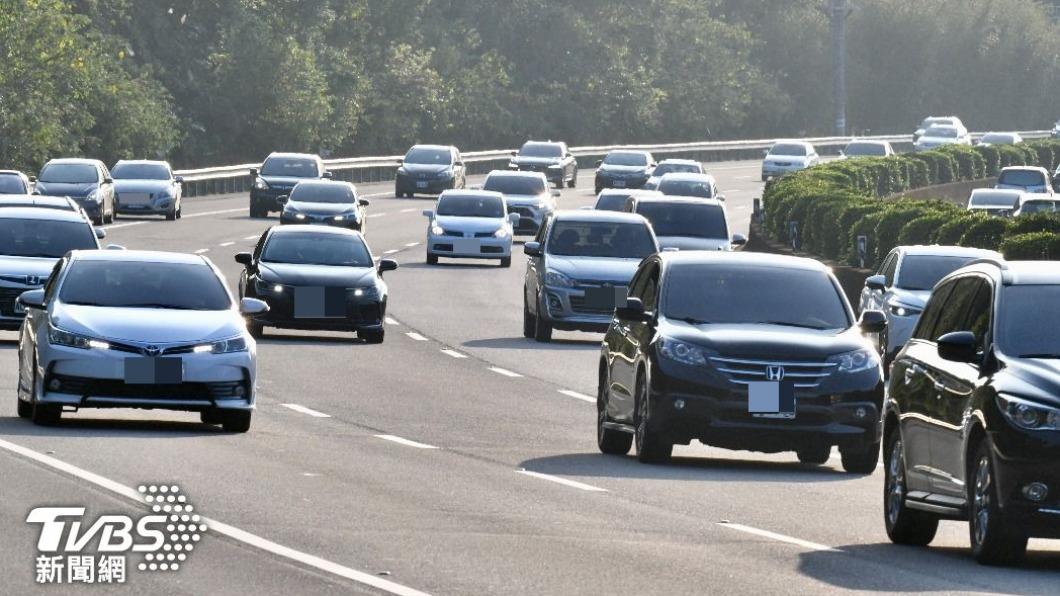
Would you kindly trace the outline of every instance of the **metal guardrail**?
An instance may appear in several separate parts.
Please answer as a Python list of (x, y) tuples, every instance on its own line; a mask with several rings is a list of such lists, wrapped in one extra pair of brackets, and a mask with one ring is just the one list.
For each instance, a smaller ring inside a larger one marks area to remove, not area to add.
[[(576, 157), (581, 168), (590, 167), (595, 160), (616, 149), (647, 150), (654, 154), (706, 161), (719, 161), (760, 158), (763, 152), (775, 143), (775, 139), (687, 143), (572, 147), (571, 152)], [(184, 196), (190, 197), (212, 194), (248, 192), (252, 183), (249, 170), (260, 167), (260, 163), (175, 171), (184, 179)], [(359, 183), (368, 183), (392, 180), (402, 156), (330, 159), (323, 161), (336, 179)], [(513, 149), (462, 153), (469, 174), (482, 174), (494, 169), (506, 167)], [(816, 137), (803, 140), (813, 143), (821, 154), (835, 154), (850, 141), (853, 137)], [(887, 141), (896, 145), (897, 150), (912, 149), (912, 135), (881, 135), (860, 137), (861, 139)], [(1050, 136), (1050, 131), (1025, 131), (1018, 134), (1028, 139), (1044, 138)], [(984, 133), (973, 133), (974, 138)]]

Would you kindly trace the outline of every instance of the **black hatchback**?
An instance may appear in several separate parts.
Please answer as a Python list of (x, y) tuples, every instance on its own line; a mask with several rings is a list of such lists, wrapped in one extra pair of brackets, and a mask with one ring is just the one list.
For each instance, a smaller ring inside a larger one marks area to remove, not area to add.
[(879, 414), (883, 399), (882, 368), (874, 347), (864, 335), (882, 331), (886, 319), (879, 311), (866, 311), (858, 323), (835, 277), (819, 261), (772, 255), (694, 251), (659, 253), (644, 260), (632, 280), (626, 305), (617, 309), (603, 343), (599, 369), (597, 437), (600, 450), (612, 454), (627, 454), (635, 438), (638, 458), (649, 463), (669, 460), (674, 443), (689, 444), (692, 438), (717, 447), (765, 452), (795, 451), (804, 463), (823, 464), (829, 459), (832, 446), (838, 446), (845, 471), (870, 474), (877, 466), (879, 455)]
[(984, 564), (1010, 564), (1018, 562), (1025, 552), (1029, 537), (1060, 538), (1060, 334), (1060, 275), (1054, 262), (976, 261), (944, 278), (935, 288), (910, 340), (895, 358), (884, 411), (885, 471), (884, 508), (887, 533), (895, 543), (926, 545), (933, 540), (940, 519), (969, 521), (970, 542), (975, 559)]

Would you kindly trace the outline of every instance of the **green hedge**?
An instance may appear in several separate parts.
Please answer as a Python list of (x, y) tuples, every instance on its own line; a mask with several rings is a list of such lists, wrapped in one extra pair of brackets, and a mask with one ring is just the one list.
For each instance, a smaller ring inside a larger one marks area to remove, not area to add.
[(1044, 260), (1060, 258), (1060, 234), (1049, 232), (1034, 232), (1009, 236), (1001, 244), (1000, 249), (1005, 258), (1011, 260)]
[(1060, 215), (1044, 214), (1013, 220), (1004, 220), (967, 212), (951, 203), (900, 198), (888, 201), (881, 198), (924, 187), (997, 176), (1000, 168), (1015, 165), (1036, 165), (1054, 171), (1060, 158), (1060, 140), (1044, 140), (1009, 146), (1003, 145), (987, 147), (948, 146), (932, 151), (881, 158), (862, 158), (834, 161), (782, 178), (769, 186), (764, 194), (764, 228), (776, 240), (789, 243), (789, 222), (798, 222), (802, 250), (827, 258), (858, 264), (857, 237), (864, 234), (868, 240), (867, 266), (875, 267), (894, 246), (925, 243), (956, 244), (994, 249), (1007, 247), (1019, 254), (1043, 254), (1023, 236), (1036, 233), (1060, 234)]

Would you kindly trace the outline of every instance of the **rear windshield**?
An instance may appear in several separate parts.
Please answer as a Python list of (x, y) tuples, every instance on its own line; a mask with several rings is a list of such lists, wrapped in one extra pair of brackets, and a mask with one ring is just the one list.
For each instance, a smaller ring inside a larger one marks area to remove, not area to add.
[(530, 157), (546, 157), (555, 158), (562, 157), (562, 149), (561, 145), (552, 143), (525, 143), (519, 151), (519, 155)]
[(648, 159), (645, 154), (636, 152), (609, 152), (601, 162), (606, 165), (627, 166), (644, 166), (648, 165)]
[(978, 257), (928, 256), (922, 256), (906, 256), (902, 261), (896, 283), (897, 287), (908, 290), (931, 290), (942, 278)]
[(956, 138), (958, 135), (956, 128), (950, 127), (930, 127), (923, 135), (927, 137), (950, 138)]
[(694, 204), (653, 202), (640, 202), (637, 207), (637, 213), (642, 215), (651, 223), (656, 236), (674, 236), (716, 239), (728, 239), (728, 230), (724, 211), (721, 206), (708, 204), (698, 205)]
[(88, 250), (100, 248), (93, 229), (87, 222), (52, 221), (41, 219), (16, 219), (0, 218), (0, 255), (49, 258), (58, 258), (73, 250)]
[(444, 216), (476, 217), (491, 218), (501, 218), (505, 216), (503, 203), (500, 198), (494, 197), (459, 196), (446, 196), (439, 200), (437, 208), (437, 215)]
[(6, 175), (0, 175), (0, 194), (23, 194), (28, 190), (20, 176)]
[(39, 181), (47, 183), (94, 183), (98, 182), (98, 171), (95, 166), (87, 164), (48, 164), (41, 170), (39, 177)]
[(998, 184), (1022, 187), (1026, 188), (1039, 187), (1044, 187), (1045, 183), (1044, 175), (1039, 172), (1025, 170), (1003, 171), (998, 180)]
[(316, 178), (320, 176), (316, 161), (311, 159), (299, 158), (271, 157), (266, 160), (261, 169), (260, 174), (266, 176), (294, 177), (303, 178)]
[(1020, 213), (1026, 215), (1026, 214), (1043, 213), (1052, 213), (1057, 211), (1057, 204), (1055, 201), (1047, 200), (1039, 200), (1035, 201), (1026, 201), (1020, 208)]
[(1015, 142), (1015, 138), (1011, 135), (1007, 134), (987, 134), (982, 137), (981, 142), (996, 144), (1010, 144)]
[(601, 194), (598, 198), (594, 208), (597, 210), (610, 211), (625, 211), (625, 206), (630, 195), (626, 194)]
[(887, 155), (886, 146), (874, 143), (849, 143), (844, 151), (845, 155), (850, 156), (883, 156)]
[(371, 267), (373, 263), (371, 256), (362, 239), (354, 235), (306, 232), (308, 233), (286, 233), (274, 234), (267, 242), (263, 250), (261, 261), (268, 263), (297, 264), (356, 267)]
[(1019, 197), (1017, 194), (993, 192), (980, 192), (971, 194), (969, 205), (980, 207), (1014, 207), (1018, 201)]
[(118, 163), (111, 171), (113, 179), (117, 180), (121, 179), (132, 180), (170, 180), (171, 174), (169, 168), (161, 164), (134, 164), (128, 163), (124, 164)]
[(75, 305), (134, 308), (152, 308), (212, 311), (225, 310), (231, 307), (231, 300), (222, 282), (211, 268), (205, 264), (123, 261), (100, 261), (74, 260), (63, 280), (59, 299), (65, 303)]
[(702, 173), (702, 167), (698, 164), (668, 163), (661, 163), (653, 170), (653, 175), (662, 177), (661, 176), (667, 173)]
[(505, 175), (489, 175), (483, 186), (483, 190), (498, 192), (503, 194), (520, 195), (537, 195), (547, 192), (546, 180), (542, 177), (519, 176)]
[(645, 224), (633, 223), (559, 221), (552, 228), (547, 245), (547, 252), (552, 255), (612, 258), (641, 259), (656, 252), (656, 244), (650, 228)]
[(796, 144), (775, 144), (769, 152), (771, 155), (794, 156), (807, 156), (807, 149), (804, 145)]
[(324, 203), (353, 203), (356, 199), (355, 194), (350, 185), (343, 183), (307, 183), (303, 182), (296, 185), (291, 192), (289, 199), (293, 201)]
[(659, 182), (658, 191), (665, 195), (676, 196), (684, 196), (706, 198), (714, 198), (713, 186), (707, 181), (675, 179), (664, 179)]

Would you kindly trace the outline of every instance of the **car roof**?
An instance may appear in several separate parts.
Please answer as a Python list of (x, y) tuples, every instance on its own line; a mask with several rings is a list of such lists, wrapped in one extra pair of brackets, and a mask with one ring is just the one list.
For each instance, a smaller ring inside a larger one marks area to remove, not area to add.
[(295, 187), (304, 185), (309, 186), (333, 186), (340, 185), (350, 187), (356, 186), (350, 182), (340, 180), (328, 179), (303, 179), (296, 183)]
[(670, 158), (660, 160), (659, 165), (666, 164), (693, 165), (702, 166), (701, 162), (694, 160), (690, 159)]
[(0, 219), (28, 219), (58, 221), (78, 223), (86, 223), (87, 221), (80, 211), (70, 210), (65, 210), (43, 207), (24, 206), (26, 207), (13, 207), (0, 209)]
[(1000, 169), (1002, 174), (1006, 172), (1013, 171), (1029, 171), (1033, 172), (1040, 173), (1047, 176), (1049, 175), (1048, 171), (1044, 168), (1036, 166), (1010, 166)]
[(977, 262), (968, 265), (946, 276), (943, 281), (962, 274), (972, 272), (983, 273), (993, 278), (1000, 278), (1003, 284), (1007, 286), (1016, 285), (1060, 285), (1060, 270), (1053, 261), (1004, 261), (997, 258), (991, 261)]
[(268, 231), (271, 236), (307, 232), (319, 234), (357, 236), (361, 236), (360, 232), (341, 227), (313, 225), (295, 225), (279, 225), (271, 227)]
[(806, 142), (808, 141), (785, 139), (779, 139), (774, 141), (774, 145), (785, 144), (793, 144), (802, 145), (808, 147), (812, 147), (812, 143)]
[(559, 141), (550, 141), (552, 140), (545, 141), (531, 140), (527, 140), (522, 146), (533, 145), (531, 144), (538, 145), (565, 145), (565, 142)]
[(707, 198), (683, 196), (660, 195), (662, 196), (651, 196), (633, 197), (638, 205), (643, 203), (656, 204), (697, 204), (702, 205), (724, 207), (724, 203), (715, 198)]
[(38, 205), (49, 205), (73, 207), (75, 205), (69, 197), (61, 196), (33, 195), (21, 194), (0, 194), (0, 203), (16, 204), (29, 206)]
[(987, 195), (1010, 196), (1015, 199), (1026, 194), (1025, 191), (1018, 189), (1008, 189), (986, 188), (978, 188), (973, 189), (970, 196)]
[(17, 170), (4, 170), (0, 169), (0, 175), (11, 175), (24, 176), (26, 175), (22, 172)]
[(865, 139), (860, 139), (854, 138), (849, 141), (848, 145), (857, 143), (858, 144), (862, 144), (884, 146), (889, 146), (891, 142), (881, 140)]
[(452, 150), (456, 147), (449, 145), (423, 144), (416, 144), (410, 147), (410, 151), (413, 149), (422, 149), (447, 150)]
[(167, 166), (171, 165), (166, 161), (160, 160), (133, 159), (129, 160), (124, 159), (117, 161), (115, 165), (122, 164), (150, 165), (162, 165)]
[(102, 162), (96, 159), (84, 158), (56, 158), (48, 161), (45, 165), (54, 164), (60, 165), (65, 164), (93, 165), (93, 166), (101, 164)]
[(205, 257), (193, 254), (174, 252), (139, 250), (80, 250), (72, 251), (71, 255), (74, 260), (120, 262), (142, 262), (188, 264), (197, 264), (206, 265), (207, 261)]
[(830, 268), (816, 260), (808, 258), (777, 254), (740, 251), (736, 252), (720, 251), (675, 251), (659, 253), (657, 257), (665, 264), (717, 264), (736, 265), (750, 267), (764, 267), (805, 270), (810, 271), (830, 272)]
[(613, 154), (634, 154), (646, 156), (650, 156), (651, 154), (649, 151), (636, 149), (623, 149), (613, 149), (608, 151), (608, 155)]
[(1000, 254), (994, 251), (968, 247), (941, 245), (909, 245), (896, 247), (902, 254), (908, 256), (940, 256), (963, 257), (994, 258), (1000, 258)]
[(317, 155), (304, 153), (282, 152), (274, 152), (269, 154), (266, 159), (277, 158), (311, 159), (319, 161), (321, 158)]
[(439, 196), (439, 201), (443, 198), (452, 197), (491, 198), (503, 200), (504, 196), (502, 193), (494, 191), (457, 189), (448, 189), (450, 190), (444, 190)]
[(592, 222), (613, 223), (642, 223), (646, 224), (647, 220), (638, 214), (613, 211), (583, 210), (560, 210), (554, 212), (553, 218), (557, 221)]
[(713, 175), (705, 173), (679, 172), (669, 172), (671, 173), (666, 173), (661, 177), (660, 184), (664, 181), (670, 180), (710, 182), (715, 184), (715, 179)]
[(545, 174), (542, 172), (519, 170), (508, 170), (496, 169), (490, 171), (487, 175), (487, 177), (495, 176), (502, 177), (514, 177), (537, 178), (544, 178)]

